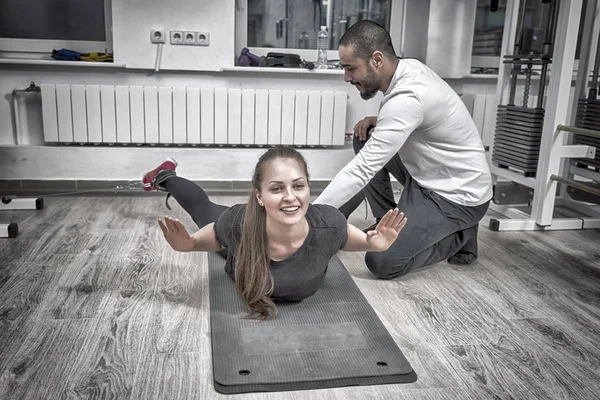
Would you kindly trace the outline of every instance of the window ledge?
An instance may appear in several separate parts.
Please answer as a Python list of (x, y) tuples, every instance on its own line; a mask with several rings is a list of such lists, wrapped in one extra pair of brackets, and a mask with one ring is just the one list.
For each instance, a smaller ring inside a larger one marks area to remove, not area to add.
[(226, 72), (246, 72), (269, 73), (277, 73), (300, 74), (307, 74), (330, 75), (343, 75), (344, 71), (341, 69), (317, 69), (309, 70), (305, 68), (262, 67), (254, 67), (232, 66), (226, 66), (221, 68), (221, 71)]
[(0, 56), (0, 64), (36, 65), (61, 66), (86, 67), (113, 68), (125, 68), (125, 64), (121, 64), (112, 62), (99, 62), (77, 61), (59, 61), (55, 60), (33, 59), (2, 58)]

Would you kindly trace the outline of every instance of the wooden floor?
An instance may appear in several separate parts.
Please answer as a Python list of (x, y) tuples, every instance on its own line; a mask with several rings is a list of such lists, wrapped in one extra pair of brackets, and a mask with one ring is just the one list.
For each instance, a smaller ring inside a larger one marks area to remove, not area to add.
[[(162, 196), (46, 197), (44, 211), (0, 212), (0, 222), (17, 221), (21, 232), (17, 239), (0, 239), (0, 399), (116, 398), (121, 399), (218, 399), (229, 397), (215, 393), (212, 382), (206, 254), (177, 254), (165, 243), (155, 220), (167, 213)], [(374, 280), (364, 265), (362, 253), (340, 253), (347, 268), (419, 376), (417, 383), (231, 396), (242, 399), (594, 399), (600, 398), (600, 231), (528, 232), (490, 232), (484, 219), (480, 231), (480, 260), (472, 266), (453, 266), (444, 262), (393, 281)], [(172, 201), (174, 209), (171, 213), (193, 230), (192, 220)], [(350, 219), (361, 228), (370, 224), (362, 207)], [(243, 197), (221, 197), (213, 199), (226, 205), (244, 201)]]

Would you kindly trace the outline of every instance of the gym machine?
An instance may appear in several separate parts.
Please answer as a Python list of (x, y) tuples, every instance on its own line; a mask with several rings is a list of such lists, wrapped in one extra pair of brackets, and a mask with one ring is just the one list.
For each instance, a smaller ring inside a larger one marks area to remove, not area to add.
[[(600, 136), (597, 126), (572, 127), (567, 121), (576, 47), (583, 0), (544, 0), (547, 11), (545, 18), (547, 24), (546, 29), (522, 29), (526, 2), (508, 0), (507, 4), (502, 49), (502, 58), (496, 95), (498, 108), (490, 168), (496, 185), (499, 179), (509, 180), (532, 190), (533, 196), (528, 205), (501, 205), (492, 203), (489, 208), (507, 217), (490, 219), (490, 230), (544, 230), (600, 228), (600, 210), (593, 204), (576, 200), (567, 194), (582, 191), (597, 199), (597, 188), (593, 181), (600, 181), (600, 172), (585, 167), (585, 174), (563, 167), (576, 162), (580, 170), (584, 159), (588, 167), (596, 158), (596, 146), (589, 140)], [(579, 99), (581, 90), (587, 86), (590, 39), (581, 49), (577, 87), (575, 98)], [(583, 35), (590, 38), (599, 25), (594, 17), (596, 13), (597, 0), (588, 0), (583, 20)], [(517, 102), (518, 74), (524, 68), (525, 75), (522, 98)], [(579, 121), (590, 120), (591, 108), (589, 100), (581, 108)], [(539, 74), (537, 98), (530, 100), (533, 72)], [(563, 196), (557, 197), (557, 183), (570, 190), (562, 189)], [(573, 179), (575, 175), (587, 178), (591, 183)], [(577, 140), (570, 139), (571, 134), (576, 134)], [(560, 205), (560, 213), (554, 207)]]
[[(43, 208), (43, 198), (17, 198), (14, 196), (2, 196), (0, 203), (0, 211), (17, 210), (38, 210)], [(0, 224), (0, 238), (13, 238), (17, 236), (18, 232), (18, 224), (13, 222), (6, 224)]]

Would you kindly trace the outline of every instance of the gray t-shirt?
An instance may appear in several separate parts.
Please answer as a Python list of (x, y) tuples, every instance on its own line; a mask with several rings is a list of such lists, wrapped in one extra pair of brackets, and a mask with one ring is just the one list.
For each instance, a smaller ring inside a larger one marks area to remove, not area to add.
[[(324, 279), (330, 258), (346, 245), (347, 237), (347, 221), (340, 211), (330, 205), (309, 205), (306, 216), (309, 226), (309, 233), (301, 247), (286, 259), (281, 261), (271, 261), (271, 272), (274, 282), (273, 298), (282, 301), (298, 301), (309, 297), (315, 293)], [(227, 256), (225, 270), (234, 281), (235, 256), (241, 236), (241, 230), (246, 204), (238, 204), (223, 212), (214, 224), (214, 231), (218, 242), (227, 249)]]

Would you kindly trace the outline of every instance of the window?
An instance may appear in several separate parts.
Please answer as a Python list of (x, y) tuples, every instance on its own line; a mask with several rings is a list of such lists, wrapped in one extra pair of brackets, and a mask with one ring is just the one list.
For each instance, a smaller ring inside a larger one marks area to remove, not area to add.
[(330, 49), (335, 50), (340, 39), (346, 29), (358, 21), (366, 19), (374, 20), (389, 30), (391, 0), (315, 0), (311, 1), (301, 0), (248, 0), (248, 46), (255, 47), (300, 48), (316, 49), (316, 38), (321, 26), (328, 26), (330, 41)]
[[(329, 35), (330, 59), (336, 59), (339, 40), (345, 31), (356, 22), (366, 19), (372, 20), (382, 25), (389, 31), (398, 54), (401, 54), (401, 23), (405, 5), (405, 0), (247, 0), (239, 2), (237, 9), (237, 19), (236, 28), (240, 34), (236, 46), (238, 54), (242, 47), (249, 47), (256, 54), (263, 55), (275, 49), (292, 49), (307, 60), (315, 59), (317, 34), (322, 26), (327, 26)], [(391, 21), (398, 21), (395, 25)]]
[[(473, 46), (472, 57), (472, 67), (477, 68), (497, 68), (499, 64), (502, 47), (502, 41), (505, 19), (507, 0), (477, 0), (477, 6)], [(551, 7), (552, 3), (546, 3), (541, 0), (521, 0), (520, 5), (520, 15), (522, 19), (521, 35), (524, 30), (535, 28), (541, 29), (547, 32), (549, 25), (549, 21), (551, 17)], [(578, 59), (581, 45), (583, 22), (579, 27), (579, 35), (576, 52), (576, 59)], [(583, 0), (582, 11), (582, 19), (587, 5), (587, 0)]]
[(16, 53), (21, 57), (28, 53), (35, 57), (35, 53), (44, 54), (47, 58), (53, 49), (66, 48), (81, 52), (101, 51), (112, 51), (110, 7), (110, 0), (2, 0), (0, 4), (0, 50), (4, 53)]

